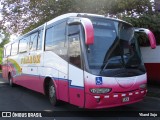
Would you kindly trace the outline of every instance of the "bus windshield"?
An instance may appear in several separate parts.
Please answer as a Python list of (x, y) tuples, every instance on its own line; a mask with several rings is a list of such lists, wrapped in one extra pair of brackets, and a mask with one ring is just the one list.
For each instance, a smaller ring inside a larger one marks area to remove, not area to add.
[(141, 58), (141, 55), (139, 47), (136, 39), (134, 35), (134, 29), (131, 25), (121, 21), (109, 19), (95, 18), (90, 18), (93, 24), (94, 30), (94, 44), (92, 45), (86, 46), (87, 52), (87, 56), (89, 68), (92, 73), (93, 74), (106, 76), (111, 77), (127, 77), (140, 75), (145, 73), (145, 68)]

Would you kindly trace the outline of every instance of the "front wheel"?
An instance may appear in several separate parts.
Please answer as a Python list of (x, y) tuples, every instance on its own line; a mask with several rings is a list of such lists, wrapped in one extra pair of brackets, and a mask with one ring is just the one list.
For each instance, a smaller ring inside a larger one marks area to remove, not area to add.
[(49, 83), (49, 87), (48, 91), (49, 95), (49, 99), (52, 105), (55, 106), (56, 106), (58, 102), (57, 99), (56, 95), (55, 84), (54, 86), (53, 81), (50, 81)]

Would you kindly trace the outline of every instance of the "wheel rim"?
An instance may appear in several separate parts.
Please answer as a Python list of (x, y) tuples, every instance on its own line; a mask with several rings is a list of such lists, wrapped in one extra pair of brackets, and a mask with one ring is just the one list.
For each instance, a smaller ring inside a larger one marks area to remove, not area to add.
[(54, 86), (51, 86), (49, 92), (50, 98), (53, 98), (55, 95), (55, 91)]

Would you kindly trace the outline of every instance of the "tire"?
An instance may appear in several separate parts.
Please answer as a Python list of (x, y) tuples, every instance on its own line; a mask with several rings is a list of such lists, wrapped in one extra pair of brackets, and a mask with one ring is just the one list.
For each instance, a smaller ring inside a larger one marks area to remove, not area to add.
[(12, 87), (16, 86), (15, 85), (13, 82), (12, 76), (9, 74), (8, 77), (9, 85)]
[(50, 102), (53, 106), (56, 106), (58, 103), (57, 99), (56, 94), (55, 86), (52, 80), (51, 79), (49, 83), (48, 94)]

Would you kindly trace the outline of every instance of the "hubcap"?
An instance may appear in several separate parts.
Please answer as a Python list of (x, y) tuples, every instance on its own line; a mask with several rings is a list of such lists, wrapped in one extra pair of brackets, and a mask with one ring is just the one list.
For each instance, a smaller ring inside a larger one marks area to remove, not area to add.
[(55, 91), (54, 86), (51, 86), (49, 92), (51, 98), (55, 96)]

